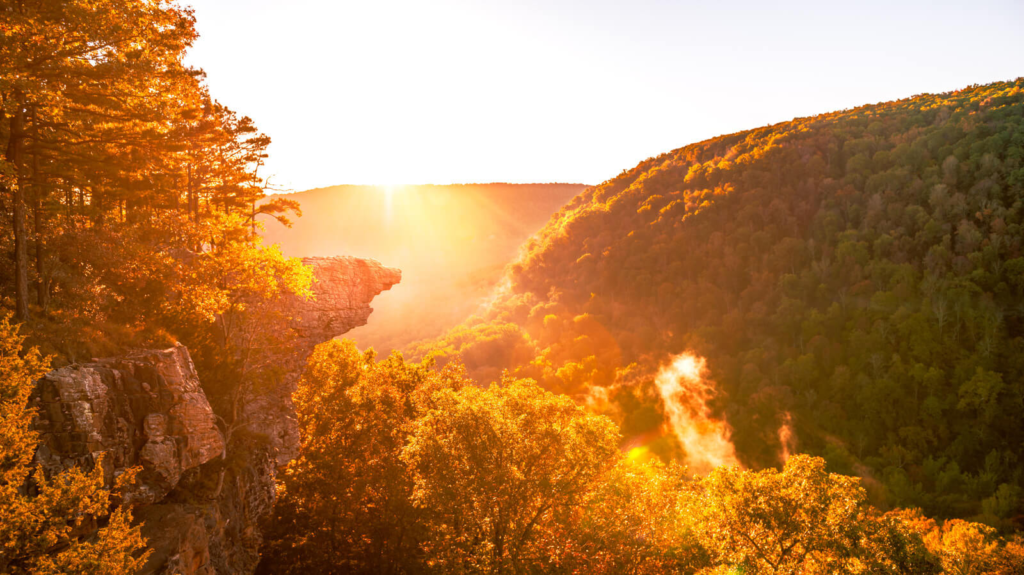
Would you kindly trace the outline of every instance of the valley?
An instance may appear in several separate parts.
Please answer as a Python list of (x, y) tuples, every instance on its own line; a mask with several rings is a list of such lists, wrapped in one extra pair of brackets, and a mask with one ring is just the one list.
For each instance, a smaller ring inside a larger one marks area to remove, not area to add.
[(337, 186), (279, 196), (298, 202), (303, 214), (290, 229), (270, 218), (261, 218), (267, 230), (262, 234), (267, 243), (280, 245), (285, 255), (299, 257), (348, 254), (377, 260), (403, 270), (403, 284), (377, 298), (369, 323), (350, 332), (347, 336), (385, 356), (413, 342), (437, 336), (482, 309), (504, 275), (504, 267), (518, 257), (521, 244), (540, 229), (557, 210), (586, 187), (574, 184), (490, 184), (406, 186)]
[[(256, 3), (227, 0), (15, 0), (0, 4), (0, 452), (0, 575), (1024, 575), (1024, 78), (1019, 76), (1024, 8), (1011, 2), (777, 5), (667, 2), (599, 3), (334, 2)], [(392, 181), (477, 183), (387, 185)]]

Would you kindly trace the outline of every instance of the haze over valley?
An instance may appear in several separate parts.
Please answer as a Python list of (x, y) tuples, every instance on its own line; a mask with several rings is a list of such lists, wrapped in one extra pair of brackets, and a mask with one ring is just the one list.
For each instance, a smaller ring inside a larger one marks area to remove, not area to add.
[(555, 212), (586, 187), (579, 184), (491, 184), (404, 186), (336, 186), (280, 196), (299, 202), (303, 214), (290, 229), (271, 218), (261, 218), (267, 228), (263, 235), (267, 243), (278, 244), (286, 255), (300, 257), (346, 254), (370, 258), (401, 269), (403, 276), (401, 284), (375, 298), (368, 324), (345, 335), (385, 355), (412, 342), (436, 336), (467, 318), (487, 302), (505, 273), (503, 268), (517, 257), (524, 242), (543, 227)]

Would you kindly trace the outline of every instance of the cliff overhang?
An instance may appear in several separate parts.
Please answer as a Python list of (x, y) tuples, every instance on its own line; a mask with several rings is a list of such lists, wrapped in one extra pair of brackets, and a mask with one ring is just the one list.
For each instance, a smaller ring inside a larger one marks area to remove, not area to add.
[[(298, 454), (299, 438), (291, 397), (306, 359), (316, 345), (367, 323), (373, 298), (401, 281), (401, 271), (372, 260), (341, 256), (303, 259), (314, 270), (313, 298), (286, 297), (281, 303), (297, 342), (285, 363), (282, 380), (245, 399), (242, 415), (250, 434), (234, 438), (225, 437), (223, 422), (212, 407), (186, 346), (180, 344), (168, 349), (138, 351), (121, 356), (73, 364), (49, 373), (39, 380), (31, 400), (37, 411), (35, 427), (42, 439), (35, 458), (51, 474), (76, 465), (91, 467), (101, 460), (108, 485), (127, 468), (141, 467), (135, 487), (124, 496), (134, 507), (153, 552), (144, 572), (181, 574), (252, 573), (259, 559), (260, 524), (274, 506), (276, 470)], [(266, 441), (250, 440), (257, 435)]]

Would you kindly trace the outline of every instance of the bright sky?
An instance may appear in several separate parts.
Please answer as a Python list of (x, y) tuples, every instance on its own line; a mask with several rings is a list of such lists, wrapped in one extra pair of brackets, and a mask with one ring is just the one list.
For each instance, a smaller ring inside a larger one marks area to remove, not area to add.
[(1024, 1), (818, 2), (599, 0), (317, 0), (181, 0), (194, 6), (201, 36), (190, 56), (191, 64), (205, 69), (214, 96), (240, 113), (251, 116), (273, 140), (268, 168), (274, 183), (296, 190), (340, 184), (402, 184), (492, 182), (566, 182), (599, 183), (651, 156), (710, 137), (818, 113), (1024, 75)]

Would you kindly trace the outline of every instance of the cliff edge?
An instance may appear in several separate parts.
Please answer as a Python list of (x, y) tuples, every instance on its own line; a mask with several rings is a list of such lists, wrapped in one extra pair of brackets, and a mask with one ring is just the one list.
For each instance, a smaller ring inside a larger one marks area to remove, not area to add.
[(102, 459), (108, 485), (127, 468), (142, 467), (136, 486), (127, 496), (154, 552), (143, 572), (177, 574), (251, 573), (256, 566), (261, 539), (260, 524), (273, 507), (276, 470), (297, 455), (299, 440), (291, 398), (304, 362), (314, 346), (367, 323), (375, 296), (400, 282), (401, 272), (375, 261), (349, 257), (305, 258), (314, 271), (313, 299), (290, 297), (281, 302), (296, 337), (295, 351), (286, 358), (283, 380), (247, 398), (243, 407), (247, 433), (224, 434), (223, 422), (211, 405), (185, 345), (162, 350), (144, 350), (117, 357), (75, 364), (50, 372), (38, 381), (31, 401), (38, 414), (35, 427), (42, 439), (35, 458), (48, 473), (77, 465), (91, 466)]
[(297, 456), (300, 443), (299, 432), (291, 397), (307, 358), (317, 345), (366, 324), (373, 310), (369, 305), (376, 296), (401, 282), (401, 270), (385, 267), (375, 260), (344, 256), (303, 258), (303, 263), (314, 268), (313, 298), (309, 300), (290, 295), (282, 303), (283, 311), (291, 317), (291, 325), (297, 339), (294, 352), (286, 359), (285, 376), (278, 384), (247, 397), (243, 407), (244, 417), (250, 431), (267, 436), (277, 465), (282, 466)]

